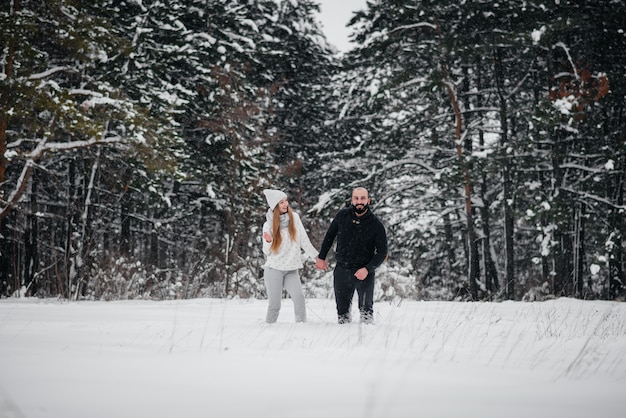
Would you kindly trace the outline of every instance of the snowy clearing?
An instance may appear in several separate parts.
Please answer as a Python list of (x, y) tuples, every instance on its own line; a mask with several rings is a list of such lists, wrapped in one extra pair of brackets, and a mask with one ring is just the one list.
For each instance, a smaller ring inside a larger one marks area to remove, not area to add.
[(264, 324), (266, 301), (204, 299), (173, 301), (66, 302), (32, 299), (0, 300), (0, 417), (108, 418), (113, 417), (296, 417), (301, 418), (364, 417), (495, 417), (623, 417), (626, 388), (626, 303), (564, 299), (534, 303), (513, 302), (495, 303), (422, 302), (375, 303), (376, 325), (336, 325), (334, 301), (322, 299), (307, 300), (309, 323), (294, 324), (291, 300), (284, 300), (278, 324)]

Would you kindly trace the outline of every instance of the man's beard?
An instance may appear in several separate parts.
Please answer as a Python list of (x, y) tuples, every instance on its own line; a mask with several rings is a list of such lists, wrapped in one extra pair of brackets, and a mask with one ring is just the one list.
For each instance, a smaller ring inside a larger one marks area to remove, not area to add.
[(355, 213), (360, 215), (364, 213), (368, 210), (369, 206), (369, 204), (361, 205), (363, 204), (360, 204), (356, 205), (352, 205), (352, 207), (355, 212)]

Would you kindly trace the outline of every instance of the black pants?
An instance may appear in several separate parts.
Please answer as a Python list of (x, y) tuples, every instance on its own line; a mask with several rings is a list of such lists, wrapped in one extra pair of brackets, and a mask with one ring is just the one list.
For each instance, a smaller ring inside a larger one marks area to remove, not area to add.
[(368, 323), (373, 323), (373, 299), (375, 276), (375, 271), (369, 273), (365, 280), (359, 280), (354, 276), (355, 270), (336, 266), (334, 272), (334, 287), (338, 318), (340, 324), (351, 322), (351, 314), (350, 312), (355, 289), (358, 295), (358, 304), (361, 322)]

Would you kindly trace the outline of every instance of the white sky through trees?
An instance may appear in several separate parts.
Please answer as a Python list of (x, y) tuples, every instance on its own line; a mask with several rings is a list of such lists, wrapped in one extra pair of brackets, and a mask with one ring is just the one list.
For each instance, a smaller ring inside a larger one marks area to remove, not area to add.
[(348, 38), (350, 31), (346, 26), (354, 11), (366, 9), (366, 0), (317, 0), (321, 7), (321, 13), (319, 18), (322, 23), (322, 27), (329, 43), (336, 47), (341, 52), (345, 52), (352, 48)]

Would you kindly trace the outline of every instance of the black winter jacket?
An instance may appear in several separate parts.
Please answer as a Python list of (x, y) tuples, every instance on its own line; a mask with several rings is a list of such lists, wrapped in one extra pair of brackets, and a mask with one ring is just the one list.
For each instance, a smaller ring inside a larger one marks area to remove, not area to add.
[(352, 207), (347, 207), (339, 211), (333, 220), (325, 236), (320, 249), (319, 258), (325, 259), (336, 237), (337, 243), (335, 254), (337, 266), (356, 270), (365, 266), (371, 273), (385, 261), (388, 252), (386, 232), (382, 222), (369, 209), (362, 217), (357, 217)]

